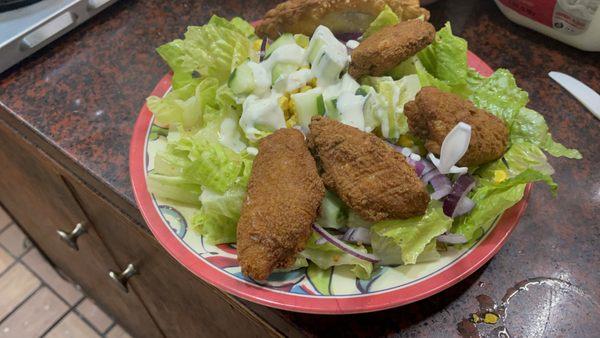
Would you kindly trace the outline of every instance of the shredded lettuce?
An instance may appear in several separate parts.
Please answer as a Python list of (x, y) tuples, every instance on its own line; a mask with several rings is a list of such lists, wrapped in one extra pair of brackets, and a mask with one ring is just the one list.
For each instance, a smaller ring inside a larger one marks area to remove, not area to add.
[(202, 206), (199, 212), (194, 215), (191, 220), (191, 228), (206, 237), (209, 243), (215, 244), (228, 243), (232, 243), (236, 241), (236, 233), (237, 225), (243, 201), (246, 192), (244, 187), (236, 187), (221, 194), (206, 188), (202, 192), (200, 199)]
[(387, 4), (384, 9), (379, 14), (371, 23), (367, 29), (363, 34), (362, 39), (364, 39), (370, 36), (385, 27), (395, 25), (399, 23), (400, 21), (399, 17), (394, 12)]
[(527, 183), (538, 181), (545, 181), (554, 192), (557, 187), (549, 175), (533, 169), (527, 169), (517, 175), (498, 183), (488, 180), (479, 180), (478, 184), (473, 194), (470, 198), (475, 202), (475, 206), (472, 211), (468, 214), (455, 220), (452, 232), (464, 235), (468, 241), (474, 240), (491, 226), (499, 215), (522, 199), (524, 194), (525, 188)]
[(178, 176), (170, 176), (153, 173), (150, 173), (147, 178), (148, 189), (157, 196), (179, 202), (191, 205), (200, 205), (199, 198), (201, 191), (201, 186), (182, 177)]
[(195, 78), (202, 77), (212, 77), (217, 79), (221, 85), (226, 82), (232, 70), (248, 58), (257, 58), (251, 47), (253, 39), (255, 39), (253, 26), (238, 17), (230, 21), (214, 15), (207, 24), (202, 26), (190, 26), (186, 32), (183, 40), (178, 39), (161, 46), (157, 50), (174, 72), (173, 88), (177, 89), (189, 83), (193, 83)]
[[(316, 241), (322, 237), (315, 232), (313, 232), (307, 243), (306, 247), (300, 254), (315, 264), (321, 269), (326, 270), (333, 266), (346, 265), (351, 265), (354, 267), (350, 270), (360, 279), (368, 279), (370, 276), (373, 269), (372, 263), (358, 258), (343, 251), (332, 244), (327, 242), (322, 244), (317, 244)], [(361, 246), (352, 246), (358, 250), (367, 253), (367, 249)]]
[(528, 142), (520, 142), (512, 145), (503, 156), (503, 158), (485, 165), (476, 172), (478, 176), (488, 179), (493, 179), (498, 175), (498, 171), (506, 172), (508, 177), (514, 177), (526, 170), (531, 169), (547, 175), (552, 175), (555, 171), (548, 162), (546, 157), (540, 148), (533, 144)]
[(381, 264), (415, 264), (418, 258), (424, 251), (428, 244), (438, 236), (444, 233), (450, 229), (452, 225), (452, 219), (444, 214), (441, 203), (433, 200), (429, 205), (425, 215), (402, 220), (388, 220), (377, 223), (371, 227), (372, 235), (372, 245), (374, 254), (381, 259)]
[(437, 32), (434, 42), (418, 53), (418, 57), (428, 73), (450, 85), (456, 86), (465, 84), (468, 69), (467, 64), (467, 41), (452, 34), (451, 24), (447, 22), (444, 27)]
[[(405, 104), (415, 98), (421, 87), (418, 77), (415, 75), (404, 76), (401, 80), (394, 81), (392, 77), (387, 76), (381, 77), (365, 77), (361, 80), (364, 90), (368, 92), (371, 97), (365, 102), (365, 121), (368, 128), (372, 130), (376, 127), (379, 127), (382, 137), (391, 140), (397, 140), (400, 136), (408, 131), (408, 123), (403, 111)], [(368, 87), (372, 87), (377, 91), (374, 94)]]
[(581, 159), (582, 157), (580, 153), (575, 149), (569, 149), (558, 143), (553, 140), (543, 116), (537, 112), (529, 108), (523, 107), (514, 118), (510, 131), (510, 136), (511, 142), (515, 143), (523, 141), (532, 143), (540, 147), (552, 155), (556, 157), (562, 156), (575, 159)]

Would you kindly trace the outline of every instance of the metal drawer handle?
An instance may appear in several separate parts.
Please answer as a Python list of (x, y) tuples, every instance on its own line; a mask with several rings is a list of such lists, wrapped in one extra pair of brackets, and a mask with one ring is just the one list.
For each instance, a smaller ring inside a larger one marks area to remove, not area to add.
[(86, 231), (86, 230), (82, 223), (78, 223), (73, 230), (69, 233), (67, 233), (61, 230), (57, 230), (57, 233), (62, 240), (70, 247), (75, 250), (79, 250), (77, 242), (78, 237), (87, 232)]
[(138, 273), (136, 269), (133, 264), (128, 264), (124, 271), (120, 273), (116, 273), (112, 271), (109, 271), (109, 277), (117, 284), (120, 289), (126, 293), (128, 293), (128, 285), (127, 285), (129, 278)]

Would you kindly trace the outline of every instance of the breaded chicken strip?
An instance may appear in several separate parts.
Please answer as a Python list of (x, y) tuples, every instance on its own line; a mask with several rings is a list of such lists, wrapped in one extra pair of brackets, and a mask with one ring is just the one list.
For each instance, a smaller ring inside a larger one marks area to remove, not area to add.
[(366, 75), (377, 76), (381, 76), (421, 50), (430, 44), (433, 40), (435, 36), (435, 27), (428, 22), (417, 19), (413, 19), (393, 26), (389, 26), (384, 28), (365, 39), (352, 53), (348, 72), (356, 79)]
[(424, 87), (417, 95), (414, 101), (408, 102), (404, 108), (404, 112), (407, 117), (410, 130), (418, 137), (424, 140), (426, 149), (437, 156), (439, 156), (442, 144), (447, 134), (460, 122), (468, 123), (472, 129), (471, 139), (466, 153), (457, 165), (470, 167), (480, 165), (500, 158), (507, 149), (508, 141), (508, 129), (502, 120), (482, 109), (476, 108), (471, 101), (462, 98), (454, 94), (444, 92), (434, 87)]
[(317, 217), (317, 211), (325, 192), (322, 181), (318, 174), (316, 164), (307, 147), (303, 134), (295, 129), (280, 129), (261, 140), (258, 147), (259, 152), (254, 161), (247, 192), (237, 227), (237, 243), (238, 259), (244, 274), (256, 280), (265, 280), (275, 268), (284, 268), (293, 264), (298, 253), (302, 251), (311, 233), (311, 225)]
[(357, 32), (363, 32), (384, 8), (387, 4), (403, 20), (417, 18), (423, 15), (427, 21), (429, 13), (426, 9), (419, 7), (419, 0), (289, 0), (268, 11), (256, 28), (257, 34), (262, 37), (268, 37), (274, 39), (283, 33), (300, 33), (310, 36), (319, 25), (324, 25), (330, 28), (334, 33)]
[(389, 218), (402, 219), (424, 214), (429, 202), (429, 195), (413, 168), (407, 163), (403, 155), (398, 153), (377, 136), (327, 118), (318, 116), (313, 118), (310, 124), (309, 145), (315, 154), (321, 167), (323, 180), (327, 188), (334, 191), (347, 205), (365, 220), (374, 222)]

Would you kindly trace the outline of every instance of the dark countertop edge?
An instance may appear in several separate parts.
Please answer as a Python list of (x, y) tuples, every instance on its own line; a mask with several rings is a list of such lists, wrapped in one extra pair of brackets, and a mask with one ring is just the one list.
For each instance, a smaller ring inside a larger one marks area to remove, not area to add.
[(93, 190), (118, 210), (125, 214), (133, 221), (146, 231), (150, 232), (137, 206), (117, 191), (112, 189), (111, 186), (83, 167), (72, 157), (65, 152), (50, 139), (42, 134), (35, 128), (22, 119), (18, 118), (18, 114), (13, 111), (0, 101), (0, 118), (18, 133), (66, 170), (71, 173), (78, 179)]

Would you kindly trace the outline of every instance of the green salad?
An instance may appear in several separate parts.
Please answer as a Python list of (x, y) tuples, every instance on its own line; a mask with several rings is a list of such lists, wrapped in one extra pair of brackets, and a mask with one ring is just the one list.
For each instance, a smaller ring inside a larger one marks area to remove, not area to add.
[[(403, 108), (424, 86), (434, 86), (443, 91), (457, 94), (503, 120), (510, 130), (510, 147), (500, 160), (467, 170), (476, 182), (468, 197), (473, 204), (467, 213), (454, 217), (445, 214), (442, 201), (431, 200), (425, 215), (403, 220), (388, 220), (372, 224), (363, 220), (349, 209), (334, 193), (328, 191), (321, 205), (318, 225), (334, 234), (355, 250), (378, 257), (377, 263), (357, 257), (324, 240), (318, 232), (314, 232), (293, 268), (310, 265), (313, 270), (349, 264), (358, 278), (368, 279), (376, 264), (387, 265), (411, 264), (438, 259), (440, 247), (450, 245), (467, 245), (479, 239), (501, 214), (523, 198), (526, 184), (544, 180), (554, 192), (557, 187), (552, 178), (553, 170), (544, 153), (559, 157), (582, 158), (577, 150), (567, 148), (553, 140), (543, 116), (526, 107), (529, 95), (518, 86), (509, 70), (499, 69), (486, 78), (467, 66), (467, 41), (453, 34), (449, 22), (438, 32), (433, 43), (382, 77), (363, 77), (359, 82), (346, 73), (350, 50), (326, 27), (320, 26), (312, 36), (284, 34), (276, 40), (267, 42), (256, 36), (252, 25), (240, 18), (229, 20), (214, 15), (205, 26), (189, 26), (184, 37), (161, 46), (156, 50), (173, 71), (172, 88), (164, 97), (149, 96), (146, 103), (154, 115), (154, 123), (168, 130), (160, 135), (166, 145), (155, 154), (153, 171), (148, 174), (148, 186), (153, 195), (198, 209), (191, 220), (191, 227), (211, 244), (236, 243), (236, 229), (259, 139), (280, 128), (296, 128), (306, 131), (312, 116), (323, 115), (375, 134), (393, 144), (425, 157), (421, 142), (410, 134)], [(386, 26), (398, 23), (400, 18), (388, 8), (376, 18), (364, 35), (369, 35)], [(350, 229), (362, 240), (354, 241), (343, 235)], [(449, 174), (449, 179), (455, 181), (458, 175)]]

